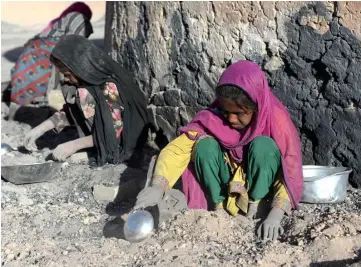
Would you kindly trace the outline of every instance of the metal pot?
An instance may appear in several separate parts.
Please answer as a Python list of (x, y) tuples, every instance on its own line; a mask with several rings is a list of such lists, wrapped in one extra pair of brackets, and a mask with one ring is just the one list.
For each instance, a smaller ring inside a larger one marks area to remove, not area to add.
[(304, 181), (303, 192), (301, 202), (308, 203), (338, 203), (344, 201), (346, 197), (347, 189), (349, 183), (348, 181), (349, 175), (352, 171), (352, 169), (344, 167), (319, 166), (311, 165), (304, 165), (303, 170)]
[(60, 162), (47, 162), (45, 163), (39, 163), (20, 165), (5, 166), (1, 166), (1, 176), (7, 181), (17, 185), (23, 184), (27, 184), (45, 182), (51, 181), (60, 170), (64, 163)]

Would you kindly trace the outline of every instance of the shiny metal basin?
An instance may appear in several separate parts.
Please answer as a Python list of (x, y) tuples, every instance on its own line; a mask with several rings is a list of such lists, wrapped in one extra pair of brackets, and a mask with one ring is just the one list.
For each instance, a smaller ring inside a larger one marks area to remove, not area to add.
[(346, 197), (347, 189), (349, 183), (348, 180), (349, 176), (352, 171), (352, 169), (345, 167), (316, 166), (316, 165), (304, 165), (303, 170), (304, 181), (303, 194), (300, 202), (309, 203), (338, 203), (344, 201)]

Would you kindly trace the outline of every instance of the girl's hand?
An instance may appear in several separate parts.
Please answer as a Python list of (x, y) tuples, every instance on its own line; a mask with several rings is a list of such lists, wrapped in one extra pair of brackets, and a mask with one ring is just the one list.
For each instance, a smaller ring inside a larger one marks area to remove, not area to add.
[(28, 132), (25, 136), (23, 141), (23, 145), (26, 149), (30, 151), (34, 151), (38, 150), (36, 146), (35, 141), (46, 132), (54, 128), (55, 126), (53, 122), (49, 119), (39, 125)]
[(257, 231), (257, 235), (258, 237), (262, 237), (264, 239), (269, 239), (275, 241), (278, 237), (284, 233), (284, 229), (281, 225), (282, 217), (283, 219), (284, 212), (282, 209), (274, 207), (271, 211), (266, 219), (259, 227)]
[(36, 127), (28, 132), (25, 136), (23, 141), (23, 145), (26, 149), (30, 151), (34, 151), (38, 150), (36, 145), (35, 142), (38, 138), (44, 134), (44, 131), (41, 129)]
[(164, 193), (164, 188), (160, 186), (154, 185), (144, 189), (138, 194), (136, 202), (134, 209), (143, 208), (156, 205), (162, 200)]
[(74, 141), (70, 141), (63, 144), (58, 145), (55, 150), (54, 149), (53, 156), (54, 160), (63, 161), (67, 160), (65, 159), (67, 158), (73, 154), (78, 151), (77, 147), (78, 146), (74, 145)]

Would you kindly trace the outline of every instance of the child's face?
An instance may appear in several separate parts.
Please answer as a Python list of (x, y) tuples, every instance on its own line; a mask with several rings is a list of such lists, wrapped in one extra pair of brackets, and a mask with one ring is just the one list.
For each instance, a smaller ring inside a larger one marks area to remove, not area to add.
[(59, 67), (59, 71), (64, 75), (64, 82), (68, 83), (72, 85), (79, 85), (79, 83), (80, 83), (78, 79), (68, 68), (64, 67), (60, 68)]
[(231, 127), (238, 130), (246, 128), (250, 123), (252, 119), (254, 112), (253, 110), (248, 109), (244, 107), (239, 107), (233, 100), (225, 98), (219, 98), (219, 107), (225, 119), (227, 120)]

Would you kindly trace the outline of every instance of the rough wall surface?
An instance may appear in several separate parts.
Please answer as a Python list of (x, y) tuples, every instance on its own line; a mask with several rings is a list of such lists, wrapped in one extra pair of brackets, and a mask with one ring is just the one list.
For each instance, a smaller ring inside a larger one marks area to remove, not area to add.
[(270, 85), (275, 93), (287, 107), (299, 131), (303, 146), (304, 164), (341, 165), (352, 167), (354, 171), (351, 181), (361, 186), (361, 165), (358, 161), (361, 157), (361, 126), (360, 122), (361, 80), (361, 28), (361, 2), (107, 2), (106, 48), (116, 60), (132, 71), (144, 91), (148, 94), (150, 107), (157, 130), (161, 130), (169, 140), (175, 137), (177, 127), (186, 124), (196, 112), (205, 107), (214, 99), (214, 86), (223, 70), (233, 62), (242, 59), (252, 60), (261, 65), (268, 75)]

